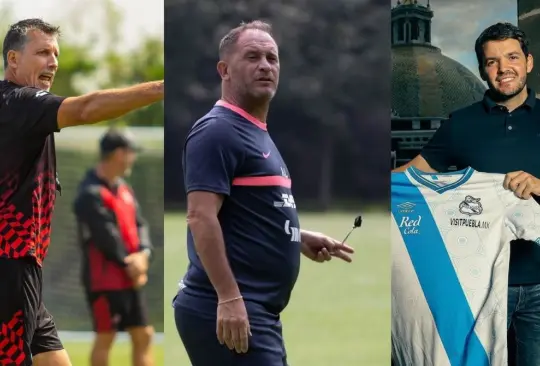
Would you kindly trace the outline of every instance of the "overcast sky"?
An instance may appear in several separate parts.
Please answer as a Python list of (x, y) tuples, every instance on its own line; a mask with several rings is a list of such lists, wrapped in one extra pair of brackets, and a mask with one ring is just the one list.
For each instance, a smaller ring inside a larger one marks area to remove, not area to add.
[[(103, 13), (104, 0), (0, 0), (0, 7), (10, 3), (16, 20), (31, 17), (38, 17), (50, 22), (58, 23), (63, 26), (67, 23), (69, 29), (76, 25), (81, 28), (77, 33), (85, 37), (92, 35), (97, 35), (97, 42), (99, 48), (105, 40), (103, 36), (106, 32), (99, 32), (100, 26), (104, 18)], [(137, 46), (141, 37), (146, 34), (158, 35), (163, 39), (164, 17), (164, 0), (112, 0), (113, 4), (117, 7), (122, 15), (121, 30), (122, 48), (132, 48)], [(63, 33), (71, 39), (75, 36), (74, 32)]]
[[(434, 13), (432, 43), (441, 48), (443, 53), (459, 61), (476, 73), (476, 61), (473, 49), (475, 39), (484, 28), (498, 21), (507, 21), (517, 24), (517, 9), (516, 0), (431, 0), (431, 6)], [(105, 41), (104, 32), (99, 32), (97, 25), (103, 21), (103, 0), (0, 0), (0, 7), (9, 3), (14, 12), (13, 16), (18, 19), (28, 17), (40, 17), (53, 22), (68, 23), (70, 28), (76, 25), (80, 26), (79, 34), (84, 37), (97, 36), (97, 43), (98, 49)], [(146, 34), (154, 34), (163, 38), (164, 9), (164, 0), (112, 0), (123, 16), (121, 27), (122, 48), (136, 48), (141, 37)], [(74, 14), (84, 15), (78, 19)], [(428, 0), (418, 0), (425, 4)], [(74, 37), (73, 32), (66, 36)], [(391, 0), (394, 7), (396, 0)]]
[[(431, 0), (430, 2), (434, 15), (432, 23), (432, 43), (441, 49), (444, 54), (460, 62), (477, 74), (477, 63), (474, 51), (474, 43), (479, 34), (487, 27), (492, 24), (501, 21), (510, 22), (517, 25), (517, 0)], [(422, 4), (426, 4), (428, 0), (417, 0)], [(392, 0), (392, 5), (395, 6), (397, 0)]]

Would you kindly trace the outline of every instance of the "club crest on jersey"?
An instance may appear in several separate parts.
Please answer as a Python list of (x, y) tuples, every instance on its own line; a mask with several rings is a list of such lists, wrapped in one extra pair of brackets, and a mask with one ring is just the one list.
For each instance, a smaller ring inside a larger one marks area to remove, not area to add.
[(487, 221), (478, 220), (470, 218), (471, 216), (476, 216), (481, 215), (483, 211), (483, 207), (480, 202), (481, 198), (476, 198), (472, 196), (467, 195), (463, 201), (459, 205), (459, 212), (469, 217), (469, 218), (451, 218), (449, 223), (453, 226), (469, 227), (474, 228), (485, 229), (489, 229), (490, 223)]
[(480, 215), (483, 211), (483, 208), (480, 202), (481, 198), (475, 198), (469, 195), (465, 197), (465, 198), (459, 205), (459, 211), (463, 214), (470, 216), (476, 215)]

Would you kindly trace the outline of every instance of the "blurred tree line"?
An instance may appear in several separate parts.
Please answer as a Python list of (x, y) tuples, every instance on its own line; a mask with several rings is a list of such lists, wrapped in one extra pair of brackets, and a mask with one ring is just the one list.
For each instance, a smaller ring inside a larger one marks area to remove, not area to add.
[(165, 57), (167, 70), (165, 124), (165, 146), (166, 166), (165, 197), (170, 206), (183, 206), (184, 198), (181, 158), (184, 139), (191, 125), (208, 111), (220, 96), (220, 81), (216, 70), (218, 41), (233, 27), (244, 21), (263, 19), (272, 23), (276, 39), (280, 47), (281, 69), (280, 87), (270, 111), (268, 128), (286, 161), (293, 178), (295, 197), (302, 208), (323, 209), (339, 206), (349, 206), (357, 209), (363, 205), (386, 202), (389, 193), (390, 109), (390, 74), (391, 70), (388, 2), (377, 0), (275, 0), (236, 0), (232, 2), (221, 2), (217, 0), (165, 0)]
[[(53, 93), (64, 96), (79, 95), (89, 90), (88, 85), (91, 85), (90, 90), (127, 86), (147, 81), (164, 79), (164, 61), (163, 38), (151, 35), (140, 40), (140, 46), (135, 49), (121, 52), (118, 49), (122, 41), (118, 35), (123, 21), (121, 13), (112, 0), (99, 0), (92, 3), (88, 2), (81, 4), (83, 9), (89, 6), (100, 6), (105, 15), (105, 22), (99, 26), (100, 32), (105, 32), (101, 40), (105, 44), (103, 53), (96, 54), (95, 39), (85, 39), (81, 37), (78, 42), (74, 42), (73, 34), (65, 34), (60, 40), (60, 50), (59, 67), (52, 90)], [(117, 125), (142, 126), (163, 126), (164, 116), (164, 107), (162, 102), (143, 109), (133, 112), (118, 120), (104, 122), (102, 125), (112, 124)], [(74, 8), (68, 17), (42, 20), (59, 25), (64, 34), (66, 28), (74, 33), (78, 30), (77, 23), (86, 15), (80, 8)], [(2, 3), (0, 7), (0, 29), (3, 38), (9, 26), (19, 20), (13, 16), (12, 3)], [(73, 37), (64, 37), (68, 35)]]

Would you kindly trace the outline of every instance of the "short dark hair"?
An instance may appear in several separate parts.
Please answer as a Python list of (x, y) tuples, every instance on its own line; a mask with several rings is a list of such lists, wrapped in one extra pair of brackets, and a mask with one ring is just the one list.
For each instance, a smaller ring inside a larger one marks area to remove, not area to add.
[(476, 40), (475, 45), (475, 52), (480, 70), (483, 70), (484, 58), (484, 53), (483, 46), (490, 41), (500, 41), (508, 39), (514, 39), (520, 42), (521, 48), (526, 57), (529, 55), (529, 42), (524, 32), (512, 24), (507, 22), (499, 22), (485, 29)]
[(27, 40), (27, 33), (31, 30), (38, 30), (48, 35), (53, 35), (60, 36), (60, 28), (45, 22), (42, 19), (34, 18), (22, 20), (10, 26), (10, 27), (3, 41), (3, 51), (2, 53), (4, 61), (4, 69), (6, 69), (8, 65), (7, 53), (11, 50), (19, 51), (25, 47)]
[(229, 31), (221, 40), (219, 46), (219, 55), (222, 60), (233, 49), (242, 33), (248, 30), (259, 30), (267, 33), (271, 36), (273, 36), (271, 24), (267, 22), (260, 20), (256, 20), (249, 22), (241, 22), (239, 26)]

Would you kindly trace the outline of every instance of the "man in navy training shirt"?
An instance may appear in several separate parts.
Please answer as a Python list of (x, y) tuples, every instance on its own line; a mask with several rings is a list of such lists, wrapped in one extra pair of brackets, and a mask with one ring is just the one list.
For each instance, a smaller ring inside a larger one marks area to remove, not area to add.
[(94, 328), (96, 334), (91, 354), (91, 366), (109, 366), (109, 354), (118, 331), (128, 331), (132, 342), (132, 359), (135, 366), (153, 366), (151, 348), (153, 328), (148, 322), (147, 307), (141, 288), (147, 281), (147, 272), (152, 251), (148, 227), (132, 189), (123, 178), (130, 175), (139, 147), (129, 133), (114, 129), (109, 129), (100, 140), (100, 160), (96, 167), (90, 169), (80, 184), (74, 205), (83, 257), (82, 280), (92, 317)]
[(232, 29), (220, 42), (218, 69), (222, 82), (222, 97), (208, 114), (194, 124), (185, 142), (183, 164), (188, 204), (188, 254), (190, 263), (174, 302), (176, 326), (193, 366), (237, 366), (287, 366), (280, 315), (288, 303), (299, 272), (301, 253), (314, 261), (325, 262), (334, 256), (349, 262), (352, 248), (322, 234), (301, 230), (291, 187), (291, 179), (286, 165), (267, 131), (266, 121), (270, 102), (277, 90), (280, 66), (277, 46), (271, 34), (271, 26), (258, 20)]
[(61, 190), (57, 175), (54, 137), (54, 133), (65, 127), (89, 124), (119, 117), (131, 111), (164, 99), (163, 81), (145, 83), (121, 89), (97, 91), (85, 95), (65, 98), (53, 95), (49, 92), (58, 68), (59, 47), (58, 43), (59, 29), (39, 19), (27, 19), (10, 26), (3, 43), (3, 52), (5, 79), (0, 82), (0, 178), (0, 298), (0, 365), (70, 366), (70, 360), (59, 339), (54, 321), (42, 302), (42, 265), (47, 253), (50, 241), (51, 219), (57, 191)]

